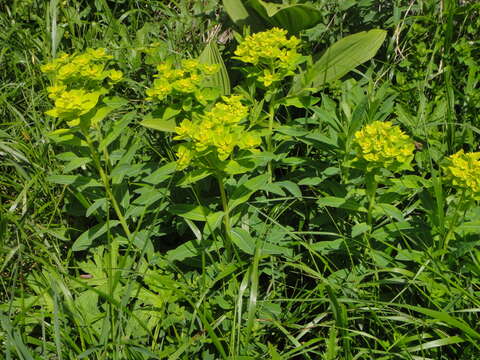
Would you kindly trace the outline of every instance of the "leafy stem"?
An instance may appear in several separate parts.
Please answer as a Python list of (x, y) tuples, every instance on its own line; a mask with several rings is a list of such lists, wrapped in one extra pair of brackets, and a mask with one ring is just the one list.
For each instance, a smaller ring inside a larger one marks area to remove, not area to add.
[(102, 166), (100, 156), (95, 147), (92, 140), (87, 132), (83, 130), (83, 134), (85, 138), (91, 153), (96, 168), (99, 173), (108, 197), (113, 207), (119, 221), (128, 239), (131, 240), (132, 236), (125, 218), (115, 197), (111, 188), (110, 183), (109, 177)]
[[(269, 103), (268, 118), (268, 122), (269, 130), (267, 138), (267, 151), (271, 153), (273, 153), (273, 140), (272, 142), (273, 134), (273, 128), (275, 117), (275, 94), (273, 94), (271, 99)], [(273, 182), (273, 168), (272, 161), (271, 159), (268, 163), (268, 165), (269, 182)]]
[(373, 221), (373, 210), (375, 205), (376, 197), (376, 191), (378, 187), (378, 183), (375, 178), (375, 171), (369, 171), (366, 175), (366, 193), (368, 200), (367, 224), (370, 228), (371, 229)]
[[(443, 236), (442, 240), (439, 245), (439, 249), (442, 250), (446, 251), (448, 248), (448, 244), (452, 237), (454, 232), (461, 212), (463, 212), (468, 206), (468, 204), (464, 204), (465, 200), (466, 189), (463, 189), (460, 198), (458, 205), (456, 207), (453, 215), (449, 225), (448, 231), (444, 237)], [(442, 253), (442, 257), (443, 259), (443, 255)]]
[(217, 179), (219, 187), (224, 215), (223, 219), (224, 225), (225, 237), (225, 241), (224, 243), (226, 251), (226, 256), (228, 260), (231, 260), (233, 255), (232, 250), (231, 227), (229, 209), (228, 202), (224, 185), (223, 180), (225, 178), (219, 175), (218, 174)]

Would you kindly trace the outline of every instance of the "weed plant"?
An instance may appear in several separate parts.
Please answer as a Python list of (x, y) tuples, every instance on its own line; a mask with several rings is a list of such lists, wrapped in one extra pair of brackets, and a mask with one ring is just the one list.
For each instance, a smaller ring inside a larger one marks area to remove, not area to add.
[[(282, 7), (251, 1), (252, 11), (291, 31), (270, 26), (255, 32), (256, 22), (240, 29), (234, 1), (52, 1), (20, 0), (0, 5), (0, 69), (0, 238), (1, 242), (0, 347), (5, 359), (479, 359), (480, 234), (478, 124), (480, 7), (473, 1), (400, 1), (289, 2)], [(290, 10), (296, 15), (294, 24), (289, 21)]]

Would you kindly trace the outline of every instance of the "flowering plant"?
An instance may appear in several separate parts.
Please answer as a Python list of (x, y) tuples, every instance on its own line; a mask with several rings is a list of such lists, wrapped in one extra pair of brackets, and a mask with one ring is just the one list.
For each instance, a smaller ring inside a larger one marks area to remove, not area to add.
[(235, 52), (235, 58), (245, 63), (249, 63), (253, 65), (255, 69), (249, 69), (250, 76), (256, 77), (266, 88), (282, 80), (288, 76), (294, 75), (297, 67), (303, 60), (302, 55), (297, 51), (301, 41), (294, 36), (287, 38), (287, 31), (279, 28), (273, 28), (266, 31), (246, 36), (237, 48)]
[(463, 149), (450, 156), (447, 160), (447, 164), (444, 168), (444, 171), (448, 180), (457, 188), (470, 193), (474, 196), (475, 199), (480, 199), (480, 180), (479, 176), (480, 172), (480, 152), (464, 153)]
[[(180, 145), (177, 152), (178, 159), (177, 163), (178, 169), (182, 169), (188, 166), (193, 159), (198, 159), (207, 156), (211, 156), (216, 160), (225, 160), (231, 156), (235, 148), (249, 150), (253, 150), (260, 145), (261, 139), (258, 133), (254, 131), (247, 131), (246, 124), (242, 123), (248, 115), (248, 108), (241, 103), (241, 97), (237, 95), (227, 97), (223, 97), (223, 102), (216, 103), (214, 107), (203, 115), (199, 115), (192, 121), (187, 119), (182, 121), (180, 125), (174, 129), (177, 135), (174, 139), (189, 141)], [(200, 161), (197, 164), (201, 166), (208, 166), (208, 161), (204, 162)]]
[(152, 87), (146, 90), (147, 100), (155, 101), (176, 101), (180, 98), (184, 100), (185, 96), (201, 104), (205, 105), (208, 100), (212, 100), (219, 95), (214, 94), (207, 96), (209, 93), (205, 91), (205, 87), (203, 83), (206, 78), (214, 74), (219, 70), (218, 65), (214, 64), (203, 64), (194, 59), (183, 59), (179, 67), (174, 67), (171, 63), (167, 62), (162, 63), (157, 66), (157, 73)]
[[(122, 72), (114, 69), (107, 69), (107, 62), (112, 59), (112, 56), (106, 53), (105, 49), (93, 49), (89, 48), (84, 53), (73, 55), (63, 53), (57, 58), (41, 67), (41, 70), (52, 78), (53, 85), (47, 88), (49, 94), (49, 98), (53, 99), (55, 105), (53, 109), (47, 111), (46, 114), (67, 121), (69, 126), (76, 126), (81, 124), (81, 117), (91, 111), (97, 104), (101, 96), (109, 93), (104, 83), (107, 78), (109, 86), (121, 80), (123, 76)], [(84, 119), (84, 126), (88, 123), (87, 119)]]
[(414, 143), (398, 126), (394, 126), (391, 122), (383, 122), (377, 121), (367, 125), (362, 129), (356, 132), (354, 136), (354, 143), (357, 153), (357, 157), (361, 162), (366, 163), (367, 170), (371, 170), (380, 168), (384, 168), (395, 172), (401, 170), (410, 168), (410, 164), (413, 159)]

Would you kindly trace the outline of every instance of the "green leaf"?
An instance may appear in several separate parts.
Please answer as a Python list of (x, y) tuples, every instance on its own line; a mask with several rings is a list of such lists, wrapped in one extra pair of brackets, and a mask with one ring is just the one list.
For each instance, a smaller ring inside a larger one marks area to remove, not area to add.
[(248, 180), (244, 183), (237, 187), (231, 196), (228, 204), (228, 208), (232, 211), (236, 207), (241, 204), (245, 202), (249, 199), (251, 195), (263, 187), (267, 182), (268, 178), (268, 174), (263, 174)]
[(344, 239), (343, 238), (339, 238), (339, 239), (332, 240), (328, 240), (320, 241), (315, 243), (310, 246), (311, 249), (320, 253), (321, 254), (327, 254), (333, 251), (338, 251), (344, 243)]
[(87, 147), (88, 145), (85, 141), (78, 137), (74, 134), (72, 129), (59, 129), (52, 132), (51, 132), (47, 135), (49, 139), (56, 143), (59, 143), (74, 146), (80, 146)]
[(177, 186), (185, 187), (202, 179), (207, 177), (212, 174), (211, 171), (204, 169), (198, 169), (190, 172), (181, 179), (178, 181)]
[(112, 128), (104, 139), (100, 142), (99, 146), (100, 150), (104, 149), (110, 144), (114, 141), (123, 133), (125, 129), (136, 116), (136, 112), (129, 112), (123, 116), (120, 120), (117, 120), (114, 124)]
[(154, 171), (153, 173), (143, 179), (143, 181), (150, 184), (157, 185), (169, 178), (171, 174), (175, 172), (176, 168), (176, 162), (171, 162)]
[(357, 224), (355, 224), (352, 228), (351, 237), (354, 238), (366, 232), (370, 229), (370, 226), (364, 222), (361, 223)]
[(303, 4), (295, 4), (291, 5), (285, 4), (277, 4), (260, 0), (250, 0), (249, 4), (263, 19), (271, 24), (271, 25), (285, 29), (290, 33), (294, 34), (312, 27), (318, 24), (322, 20), (323, 16), (321, 11), (311, 6)]
[(210, 213), (209, 209), (205, 207), (197, 205), (185, 204), (178, 204), (170, 207), (170, 212), (174, 214), (182, 217), (188, 219), (196, 221), (207, 221), (207, 217)]
[(221, 226), (223, 217), (225, 213), (223, 211), (219, 211), (217, 212), (212, 212), (208, 215), (206, 220), (207, 220), (203, 231), (204, 237), (209, 235), (215, 230)]
[(235, 24), (240, 27), (247, 23), (248, 17), (249, 19), (249, 14), (247, 10), (243, 4), (242, 0), (222, 0), (224, 10)]
[(88, 177), (77, 175), (52, 175), (47, 177), (47, 181), (57, 184), (64, 185), (70, 185), (81, 186), (85, 188), (88, 187), (94, 187), (103, 186), (96, 180)]
[(404, 222), (405, 220), (401, 211), (394, 206), (390, 204), (381, 203), (377, 203), (374, 208), (376, 212), (377, 210), (380, 214), (385, 215), (394, 219), (400, 222)]
[(95, 113), (92, 117), (90, 121), (92, 126), (96, 126), (98, 124), (114, 110), (115, 109), (109, 106), (104, 106), (99, 108), (97, 108)]
[(104, 103), (109, 107), (115, 109), (119, 108), (128, 104), (130, 102), (129, 101), (125, 99), (118, 96), (113, 96), (111, 97), (106, 97), (103, 99), (103, 103)]
[(173, 132), (175, 131), (176, 123), (175, 118), (170, 117), (166, 119), (162, 118), (155, 118), (150, 114), (149, 114), (145, 116), (145, 119), (139, 124), (141, 125), (148, 128), (165, 132)]
[(215, 41), (210, 41), (205, 47), (203, 51), (200, 55), (198, 59), (201, 63), (208, 64), (212, 65), (213, 64), (219, 65), (220, 69), (217, 73), (205, 80), (204, 85), (214, 88), (220, 89), (222, 95), (230, 95), (231, 91), (230, 79), (225, 65), (219, 50), (217, 46)]
[(340, 197), (326, 196), (328, 197), (321, 198), (317, 200), (317, 204), (321, 206), (325, 206), (344, 209), (357, 211), (366, 212), (366, 209), (360, 205), (356, 202), (350, 199), (338, 198)]
[(338, 41), (326, 50), (322, 57), (307, 70), (303, 75), (296, 78), (290, 92), (292, 94), (296, 94), (305, 89), (313, 88), (318, 88), (325, 84), (339, 79), (346, 74), (354, 69), (359, 65), (369, 60), (375, 55), (382, 44), (386, 36), (386, 31), (378, 29), (360, 32), (346, 37)]
[(298, 108), (307, 109), (318, 103), (320, 100), (320, 98), (308, 95), (304, 96), (294, 96), (286, 97), (281, 99), (276, 103), (286, 106), (293, 106)]
[(252, 170), (256, 167), (255, 159), (253, 157), (250, 159), (240, 159), (234, 160), (222, 161), (216, 164), (220, 170), (229, 175), (234, 175), (243, 174)]
[(421, 313), (439, 322), (461, 330), (463, 333), (473, 339), (480, 340), (480, 333), (470, 327), (464, 320), (460, 318), (456, 318), (450, 315), (445, 311), (439, 311), (417, 306), (399, 303), (384, 303), (390, 306), (396, 306)]
[(211, 248), (219, 249), (223, 246), (221, 242), (214, 242), (212, 247), (212, 242), (204, 242), (200, 243), (196, 240), (191, 240), (181, 245), (174, 249), (167, 252), (166, 257), (167, 261), (182, 261), (189, 258), (196, 257), (200, 255), (203, 250), (208, 252), (210, 247)]
[(64, 173), (67, 173), (72, 171), (78, 168), (83, 166), (92, 161), (93, 160), (89, 157), (78, 157), (74, 159), (73, 159), (66, 164), (63, 170)]
[(95, 212), (100, 208), (105, 208), (106, 210), (107, 200), (106, 198), (101, 198), (96, 200), (95, 200), (93, 204), (87, 208), (86, 213), (86, 217), (88, 217)]
[(301, 190), (297, 184), (291, 181), (280, 181), (282, 182), (277, 182), (275, 183), (281, 186), (290, 192), (294, 197), (301, 198), (302, 196)]
[(235, 228), (231, 229), (231, 235), (232, 241), (238, 248), (244, 252), (249, 255), (253, 255), (255, 252), (255, 241), (247, 231), (241, 228)]
[(121, 222), (117, 220), (110, 220), (110, 221), (97, 225), (89, 229), (79, 236), (72, 246), (72, 251), (81, 251), (85, 250), (90, 247), (93, 241), (104, 234), (109, 230), (117, 226)]

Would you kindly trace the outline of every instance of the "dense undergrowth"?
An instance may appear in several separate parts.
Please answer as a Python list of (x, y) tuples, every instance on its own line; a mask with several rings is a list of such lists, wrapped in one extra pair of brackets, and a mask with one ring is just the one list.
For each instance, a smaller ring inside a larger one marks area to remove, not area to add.
[(476, 359), (480, 357), (480, 206), (479, 104), (480, 100), (480, 5), (475, 1), (432, 0), (292, 1), (294, 20), (262, 1), (251, 1), (248, 19), (234, 6), (238, 1), (198, 1), (16, 0), (0, 4), (0, 173), (0, 325), (1, 350), (5, 359)]

